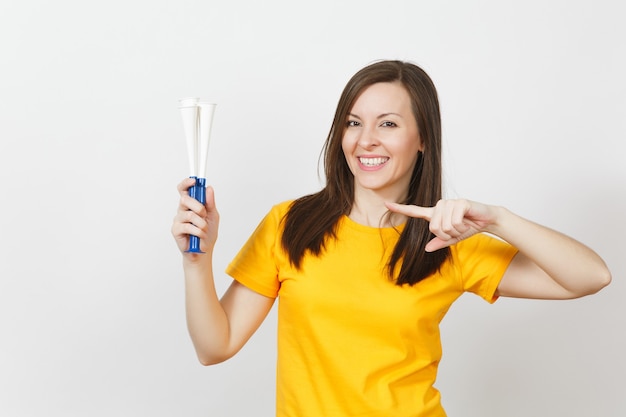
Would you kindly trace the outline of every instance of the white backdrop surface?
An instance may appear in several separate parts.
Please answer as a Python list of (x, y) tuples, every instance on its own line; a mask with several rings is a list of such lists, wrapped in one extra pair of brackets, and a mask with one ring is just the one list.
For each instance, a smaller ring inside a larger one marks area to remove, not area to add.
[[(215, 264), (221, 272), (269, 208), (277, 202), (319, 190), (318, 157), (343, 85), (356, 70), (377, 59), (405, 59), (423, 66), (438, 86), (443, 114), (446, 194), (502, 205), (582, 240), (603, 255), (613, 273), (614, 283), (595, 297), (557, 302), (501, 299), (492, 307), (473, 296), (461, 297), (443, 322), (444, 355), (438, 383), (448, 415), (464, 417), (539, 416), (626, 416), (626, 324), (624, 247), (626, 200), (626, 165), (623, 156), (626, 133), (626, 62), (624, 8), (620, 1), (370, 1), (180, 1), (114, 0), (104, 2), (24, 0), (0, 2), (0, 300), (0, 416), (273, 416), (274, 401), (275, 323), (274, 311), (240, 354), (224, 364), (206, 368), (197, 362), (185, 328), (181, 259), (169, 231), (177, 202), (176, 185), (187, 173), (186, 150), (176, 100), (195, 95), (217, 102), (209, 160), (209, 182), (215, 187), (222, 220)], [(216, 280), (221, 293), (231, 280), (222, 273)]]

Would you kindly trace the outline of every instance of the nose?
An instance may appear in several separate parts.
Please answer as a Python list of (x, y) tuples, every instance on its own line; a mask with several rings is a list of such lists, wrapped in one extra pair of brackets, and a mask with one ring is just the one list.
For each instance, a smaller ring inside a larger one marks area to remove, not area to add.
[(374, 128), (368, 127), (363, 127), (360, 133), (358, 140), (358, 144), (361, 148), (366, 149), (371, 149), (379, 145), (379, 141), (377, 133)]

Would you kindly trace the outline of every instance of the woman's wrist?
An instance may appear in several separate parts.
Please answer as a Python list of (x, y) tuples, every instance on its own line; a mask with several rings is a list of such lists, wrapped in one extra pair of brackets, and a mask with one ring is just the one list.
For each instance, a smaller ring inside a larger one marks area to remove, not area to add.
[(501, 206), (491, 206), (491, 210), (493, 214), (493, 219), (485, 229), (484, 232), (492, 234), (506, 240), (506, 235), (512, 224), (518, 216), (513, 213), (505, 207)]

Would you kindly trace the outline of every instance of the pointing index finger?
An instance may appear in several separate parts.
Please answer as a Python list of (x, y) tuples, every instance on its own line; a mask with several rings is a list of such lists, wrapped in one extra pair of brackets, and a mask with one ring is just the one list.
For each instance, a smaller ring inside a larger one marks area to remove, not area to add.
[(413, 205), (408, 205), (396, 203), (385, 203), (388, 209), (394, 212), (408, 216), (416, 218), (420, 218), (429, 221), (431, 220), (434, 208), (430, 207), (424, 207)]

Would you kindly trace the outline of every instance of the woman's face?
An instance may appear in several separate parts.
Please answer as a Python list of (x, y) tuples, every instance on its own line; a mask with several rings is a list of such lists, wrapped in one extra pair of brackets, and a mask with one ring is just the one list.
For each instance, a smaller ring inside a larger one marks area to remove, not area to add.
[(374, 192), (389, 201), (401, 201), (406, 197), (412, 172), (417, 160), (418, 152), (423, 149), (416, 121), (412, 111), (411, 101), (408, 92), (399, 82), (389, 83), (385, 82), (371, 85), (363, 91), (354, 104), (348, 115), (342, 141), (342, 147), (346, 160), (355, 180), (355, 197), (361, 193)]

